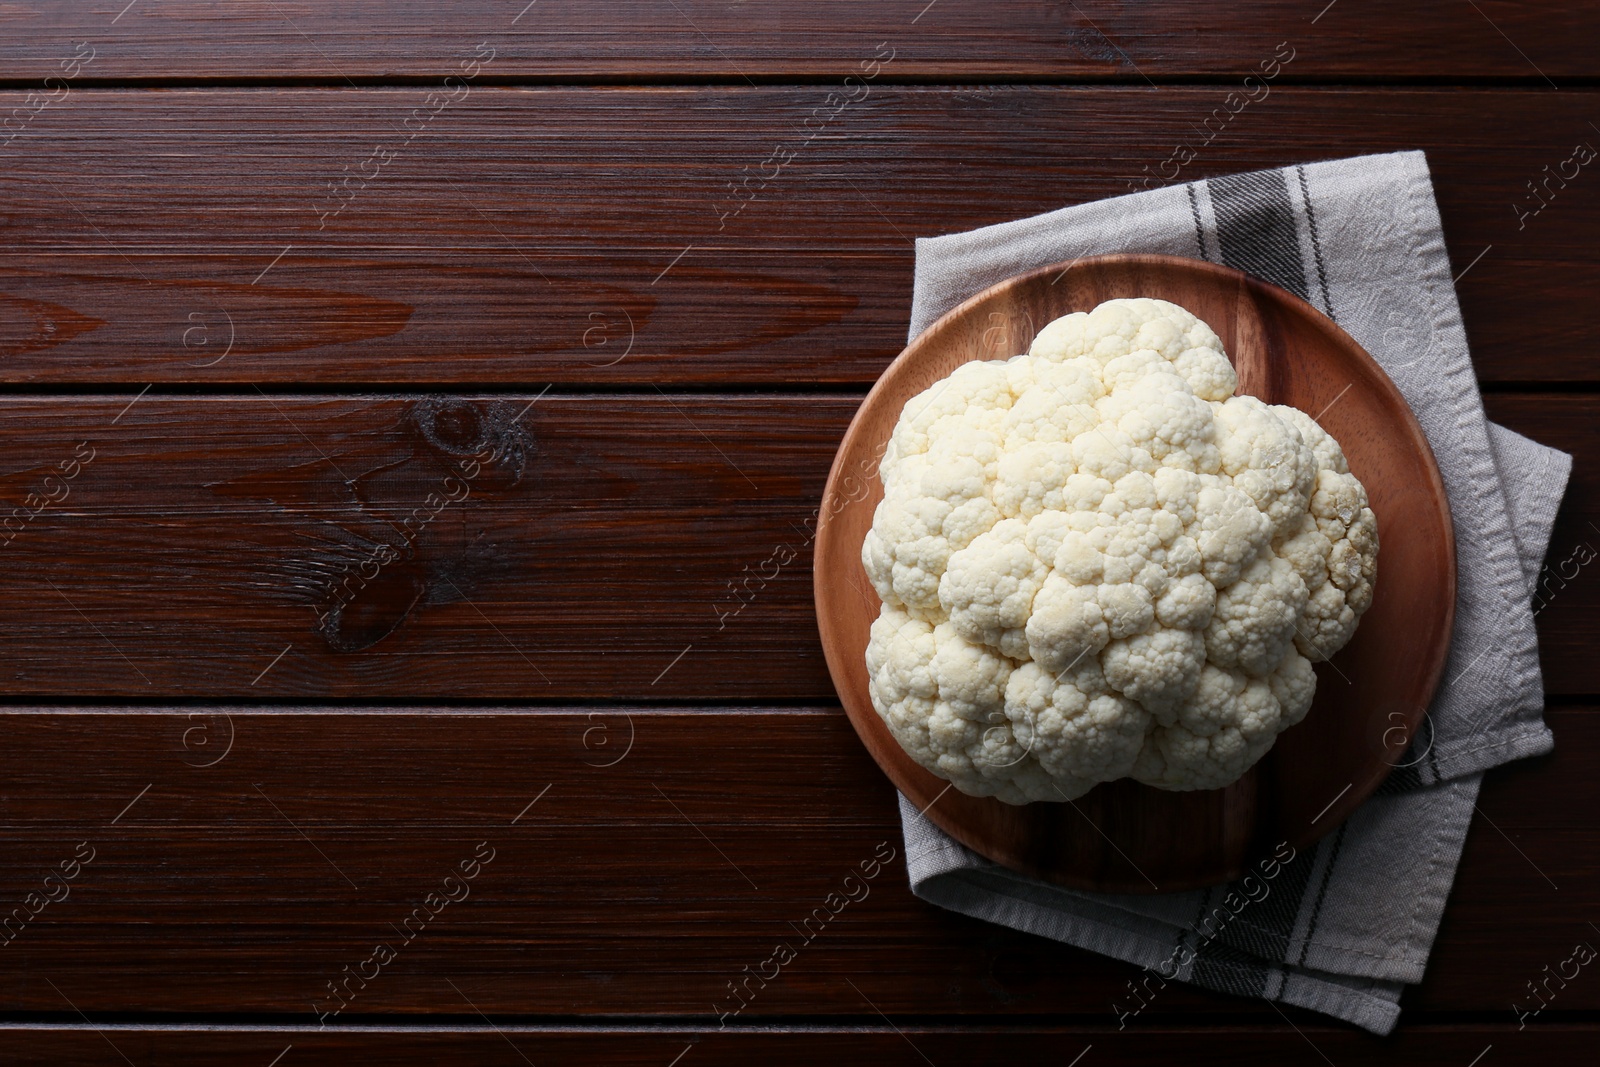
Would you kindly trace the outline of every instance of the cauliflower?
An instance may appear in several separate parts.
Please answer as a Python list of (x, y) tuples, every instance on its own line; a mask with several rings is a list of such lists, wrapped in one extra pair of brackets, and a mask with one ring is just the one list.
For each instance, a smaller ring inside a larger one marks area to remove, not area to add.
[(1166, 790), (1216, 789), (1239, 779), (1309, 707), (1317, 685), (1312, 666), (1345, 646), (1371, 601), (1378, 545), (1375, 518), (1337, 442), (1301, 411), (1234, 394), (1238, 381), (1214, 331), (1183, 308), (1157, 299), (1120, 299), (1048, 323), (1025, 356), (967, 364), (906, 404), (880, 465), (884, 494), (862, 548), (863, 565), (883, 603), (866, 652), (872, 702), (898, 741), (917, 762), (968, 793), (1014, 803), (1077, 798), (1101, 782), (1128, 776)]

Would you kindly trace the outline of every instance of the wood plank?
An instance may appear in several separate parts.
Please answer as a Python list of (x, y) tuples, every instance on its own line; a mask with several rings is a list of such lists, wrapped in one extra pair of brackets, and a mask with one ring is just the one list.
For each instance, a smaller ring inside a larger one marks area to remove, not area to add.
[(857, 402), (855, 397), (551, 396), (389, 399), (279, 397), (139, 398), (9, 398), (0, 403), (1, 488), (13, 507), (0, 600), (0, 693), (270, 697), (560, 699), (616, 696), (785, 699), (831, 694), (814, 624), (807, 556), (768, 564), (780, 543), (804, 550), (836, 442)]
[[(499, 700), (626, 699), (833, 700), (814, 621), (809, 544), (827, 470), (857, 395), (752, 396), (524, 394), (468, 398), (166, 397), (12, 397), (0, 402), (0, 492), (6, 502), (0, 604), (0, 695), (214, 699)], [(1490, 398), (1490, 413), (1579, 457), (1549, 561), (1561, 569), (1600, 522), (1600, 441), (1594, 434), (1600, 397), (1531, 394)], [(1553, 693), (1600, 693), (1596, 569), (1584, 566), (1551, 595), (1540, 621), (1547, 687)], [(468, 485), (448, 479), (481, 428), (506, 454)], [(92, 449), (93, 459), (68, 481), (64, 471)]]
[[(460, 87), (454, 104), (430, 89), (84, 90), (38, 112), (8, 146), (0, 185), (9, 254), (0, 274), (0, 380), (15, 382), (729, 382), (871, 382), (905, 342), (914, 237), (953, 232), (1126, 192), (1181, 145), (1201, 143), (1197, 128), (1227, 96), (1226, 86), (1143, 88), (932, 88), (879, 84), (823, 124), (829, 86), (615, 89)], [(1280, 88), (1240, 113), (1178, 176), (1185, 179), (1365, 152), (1418, 148), (1428, 151), (1456, 264), (1469, 333), (1484, 380), (1600, 380), (1600, 361), (1586, 359), (1591, 331), (1585, 308), (1565, 295), (1599, 285), (1600, 197), (1583, 194), (1584, 170), (1535, 217), (1518, 219), (1545, 167), (1558, 168), (1579, 141), (1592, 142), (1596, 91)], [(23, 93), (0, 93), (0, 111), (23, 104)]]
[[(862, 863), (891, 856), (859, 901), (800, 948), (791, 980), (773, 984), (759, 1013), (867, 1012), (845, 978), (855, 981), (886, 1011), (1012, 1013), (1063, 1008), (1107, 1013), (1124, 965), (1060, 951), (1039, 940), (991, 929), (918, 903), (906, 889), (893, 794), (837, 709), (739, 713), (575, 708), (517, 716), (481, 709), (414, 714), (254, 713), (190, 720), (186, 714), (3, 714), (9, 752), (18, 770), (6, 789), (0, 901), (20, 897), (87, 838), (97, 853), (65, 901), (50, 906), (7, 946), (0, 996), (15, 1011), (56, 1011), (47, 976), (87, 1011), (271, 1011), (310, 1020), (337, 1005), (325, 984), (368, 958), (374, 938), (399, 939), (393, 928), (486, 840), (494, 856), (463, 899), (414, 938), (353, 1003), (350, 1013), (452, 1012), (448, 977), (487, 1012), (711, 1016), (728, 983), (765, 958)], [(190, 728), (233, 745), (212, 767), (189, 767), (215, 758)], [(1207, 995), (1173, 988), (1173, 1010), (1206, 1005)], [(152, 788), (113, 826), (110, 821), (149, 783)], [(75, 752), (71, 781), (61, 762)]]
[[(1407, 1007), (1473, 1007), (1510, 1013), (1513, 1003), (1525, 1011), (1539, 1007), (1528, 986), (1546, 980), (1546, 966), (1557, 972), (1579, 942), (1600, 947), (1600, 935), (1590, 923), (1600, 901), (1600, 836), (1586, 816), (1549, 810), (1556, 797), (1587, 795), (1593, 787), (1587, 780), (1600, 757), (1600, 719), (1593, 708), (1547, 710), (1546, 718), (1557, 738), (1554, 754), (1497, 768), (1486, 776), (1462, 863), (1423, 983), (1406, 996)], [(1548, 1013), (1600, 1002), (1600, 983), (1573, 984), (1550, 997)], [(1549, 1015), (1542, 1013), (1529, 1019), (1530, 1026)], [(1583, 810), (1592, 811), (1594, 802), (1585, 798)]]
[(1553, 693), (1593, 693), (1600, 682), (1600, 670), (1595, 667), (1594, 649), (1600, 641), (1600, 545), (1600, 397), (1535, 394), (1490, 394), (1484, 398), (1489, 417), (1538, 441), (1571, 453), (1574, 458), (1571, 479), (1550, 540), (1535, 605), (1546, 691)]
[(1195, 0), (1163, 0), (1159, 3), (1101, 2), (1080, 10), (1024, 0), (970, 5), (904, 0), (874, 4), (781, 2), (751, 7), (700, 0), (542, 5), (482, 0), (392, 3), (364, 0), (331, 6), (295, 2), (228, 5), (222, 9), (192, 0), (136, 5), (10, 5), (3, 14), (7, 31), (0, 58), (9, 76), (40, 78), (57, 72), (56, 60), (86, 38), (97, 48), (91, 76), (106, 78), (442, 77), (481, 39), (495, 48), (492, 74), (504, 77), (637, 79), (641, 77), (840, 76), (850, 73), (880, 39), (894, 42), (897, 69), (915, 77), (1121, 78), (1249, 74), (1287, 38), (1298, 49), (1293, 73), (1302, 77), (1353, 76), (1393, 79), (1432, 76), (1556, 77), (1598, 73), (1588, 42), (1600, 32), (1600, 21), (1582, 5), (1528, 6), (1485, 1), (1480, 12), (1443, 0), (1427, 0), (1401, 9), (1372, 0), (1347, 0), (1321, 15), (1289, 0), (1250, 0), (1221, 9)]
[(420, 1064), (469, 1063), (483, 1067), (526, 1067), (527, 1063), (597, 1064), (619, 1067), (664, 1067), (680, 1057), (684, 1067), (741, 1066), (754, 1062), (773, 1067), (812, 1067), (819, 1062), (870, 1063), (884, 1067), (997, 1063), (1023, 1058), (1065, 1064), (1088, 1047), (1128, 1067), (1163, 1067), (1177, 1061), (1202, 1067), (1230, 1067), (1241, 1062), (1316, 1063), (1318, 1051), (1343, 1067), (1390, 1065), (1460, 1067), (1492, 1045), (1527, 1062), (1582, 1063), (1591, 1054), (1599, 1031), (1591, 1023), (1545, 1026), (1518, 1033), (1512, 1027), (1475, 1024), (1409, 1026), (1382, 1043), (1349, 1028), (1321, 1027), (1301, 1012), (1297, 1028), (1278, 1024), (1255, 1029), (1224, 1025), (1117, 1033), (1102, 1027), (955, 1030), (912, 1023), (888, 1026), (876, 1018), (861, 1026), (752, 1031), (665, 1027), (631, 1031), (501, 1025), (442, 1032), (409, 1032), (403, 1029), (350, 1032), (260, 1028), (186, 1029), (160, 1024), (138, 1029), (0, 1029), (0, 1054), (17, 1067), (51, 1067), (63, 1063), (120, 1063), (119, 1053), (133, 1062), (189, 1067), (227, 1062), (266, 1064), (287, 1049), (283, 1067), (345, 1067), (350, 1063)]
[[(1113, 1022), (1111, 1003), (1123, 992), (1133, 967), (947, 913), (910, 896), (892, 791), (836, 707), (782, 710), (576, 706), (510, 714), (501, 708), (434, 708), (400, 712), (176, 707), (130, 710), (13, 709), (2, 714), (9, 770), (0, 823), (0, 901), (26, 905), (28, 892), (63, 888), (42, 880), (80, 857), (66, 896), (42, 908), (6, 945), (0, 997), (12, 1012), (62, 1013), (64, 992), (82, 1011), (99, 1012), (269, 1012), (312, 1024), (339, 1004), (326, 990), (349, 967), (371, 978), (333, 1024), (403, 1011), (475, 1019), (445, 980), (467, 991), (480, 1011), (528, 1018), (541, 1015), (697, 1016), (705, 1024), (731, 1003), (726, 984), (759, 967), (781, 940), (797, 956), (730, 1025), (818, 1013), (876, 1020), (860, 992), (882, 1011), (947, 1022), (957, 1016), (1083, 1016)], [(1547, 759), (1490, 775), (1480, 807), (1523, 855), (1482, 822), (1476, 824), (1427, 985), (1407, 1000), (1409, 1009), (1486, 1011), (1510, 1024), (1509, 1005), (1546, 964), (1560, 963), (1600, 904), (1599, 841), (1591, 821), (1600, 755), (1600, 708), (1563, 709), (1552, 714), (1558, 750)], [(1277, 1023), (1267, 1005), (1172, 984), (1131, 1030), (1218, 1015)], [(1551, 1011), (1600, 1008), (1600, 983), (1573, 981)], [(798, 926), (840, 888), (858, 896), (824, 926)], [(406, 924), (428, 893), (450, 891), (426, 926)], [(892, 856), (865, 883), (843, 881), (878, 857)], [(465, 886), (443, 880), (488, 856)], [(369, 963), (378, 942), (396, 952), (386, 966)]]

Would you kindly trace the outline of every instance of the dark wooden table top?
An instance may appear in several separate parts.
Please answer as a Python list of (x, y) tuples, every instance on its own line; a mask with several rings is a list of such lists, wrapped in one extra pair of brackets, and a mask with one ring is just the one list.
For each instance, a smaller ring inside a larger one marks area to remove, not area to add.
[[(1549, 181), (1578, 145), (1600, 145), (1600, 7), (1479, 0), (1309, 0), (723, 2), (107, 0), (0, 4), (0, 522), (0, 911), (25, 910), (0, 939), (0, 1061), (7, 1064), (740, 1063), (1117, 1063), (1590, 1063), (1600, 1034), (1600, 974), (1586, 969), (1527, 1021), (1511, 1007), (1580, 940), (1600, 944), (1600, 656), (1600, 431), (1594, 295), (1600, 282), (1600, 173)], [(900, 849), (894, 794), (844, 720), (822, 660), (813, 616), (807, 526), (843, 426), (905, 337), (915, 239), (1126, 192), (1282, 48), (1294, 58), (1181, 172), (1181, 180), (1379, 150), (1426, 149), (1490, 416), (1577, 457), (1546, 565), (1538, 617), (1555, 754), (1490, 773), (1425, 982), (1405, 995), (1402, 1027), (1383, 1041), (1311, 1013), (1177, 986), (1121, 1033), (1111, 1007), (1133, 967), (941, 911), (911, 896), (900, 861), (724, 1030), (712, 1005), (881, 841)], [(365, 982), (337, 1016), (329, 985), (354, 972)]]

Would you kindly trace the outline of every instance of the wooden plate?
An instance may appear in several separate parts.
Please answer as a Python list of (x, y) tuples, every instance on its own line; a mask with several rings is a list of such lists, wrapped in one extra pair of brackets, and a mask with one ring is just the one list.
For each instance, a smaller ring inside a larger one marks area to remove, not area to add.
[[(978, 853), (1011, 868), (1067, 886), (1121, 892), (1166, 892), (1215, 884), (1238, 877), (1254, 859), (1284, 841), (1301, 849), (1335, 827), (1380, 785), (1416, 736), (1445, 664), (1453, 620), (1456, 576), (1452, 525), (1443, 483), (1427, 441), (1401, 394), (1372, 358), (1332, 321), (1298, 297), (1230, 268), (1176, 257), (1122, 254), (1059, 264), (1007, 280), (969, 299), (928, 328), (886, 370), (852, 420), (833, 464), (819, 517), (814, 566), (816, 608), (827, 662), (844, 707), (868, 750), (900, 791), (942, 829)], [(1318, 690), (1312, 709), (1244, 779), (1222, 790), (1163, 792), (1127, 779), (1102, 785), (1075, 802), (1016, 806), (964, 794), (910, 760), (870, 703), (863, 651), (881, 604), (865, 576), (859, 553), (882, 493), (876, 463), (906, 401), (969, 360), (1004, 358), (1027, 350), (1038, 328), (1058, 317), (1118, 297), (1162, 298), (1189, 309), (1215, 329), (1238, 371), (1241, 392), (1310, 412), (1342, 445), (1352, 470), (1365, 485), (1379, 527), (1380, 549), (1374, 599), (1353, 640), (1329, 662), (1317, 665)]]

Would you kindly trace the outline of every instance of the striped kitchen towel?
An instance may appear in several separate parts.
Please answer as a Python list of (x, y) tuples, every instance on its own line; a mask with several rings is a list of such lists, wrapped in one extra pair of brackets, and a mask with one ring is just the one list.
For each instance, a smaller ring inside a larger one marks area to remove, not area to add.
[(1422, 977), (1472, 817), (1484, 769), (1550, 750), (1532, 609), (1534, 589), (1572, 459), (1487, 421), (1473, 372), (1424, 154), (1405, 152), (1306, 165), (1164, 187), (968, 232), (918, 241), (911, 337), (966, 297), (1007, 277), (1055, 262), (1116, 252), (1163, 253), (1225, 263), (1292, 291), (1325, 312), (1380, 362), (1404, 394), (1433, 446), (1449, 495), (1458, 552), (1458, 600), (1450, 660), (1423, 729), (1384, 786), (1333, 834), (1296, 854), (1269, 858), (1271, 878), (1199, 891), (1139, 896), (1077, 892), (1045, 884), (997, 866), (952, 841), (901, 797), (908, 869), (915, 894), (952, 910), (1073, 944), (1145, 967), (1144, 974), (1108, 993), (1108, 1008), (1129, 1026), (1169, 979), (1304, 1006), (1385, 1034), (1396, 1024), (1402, 990)]

